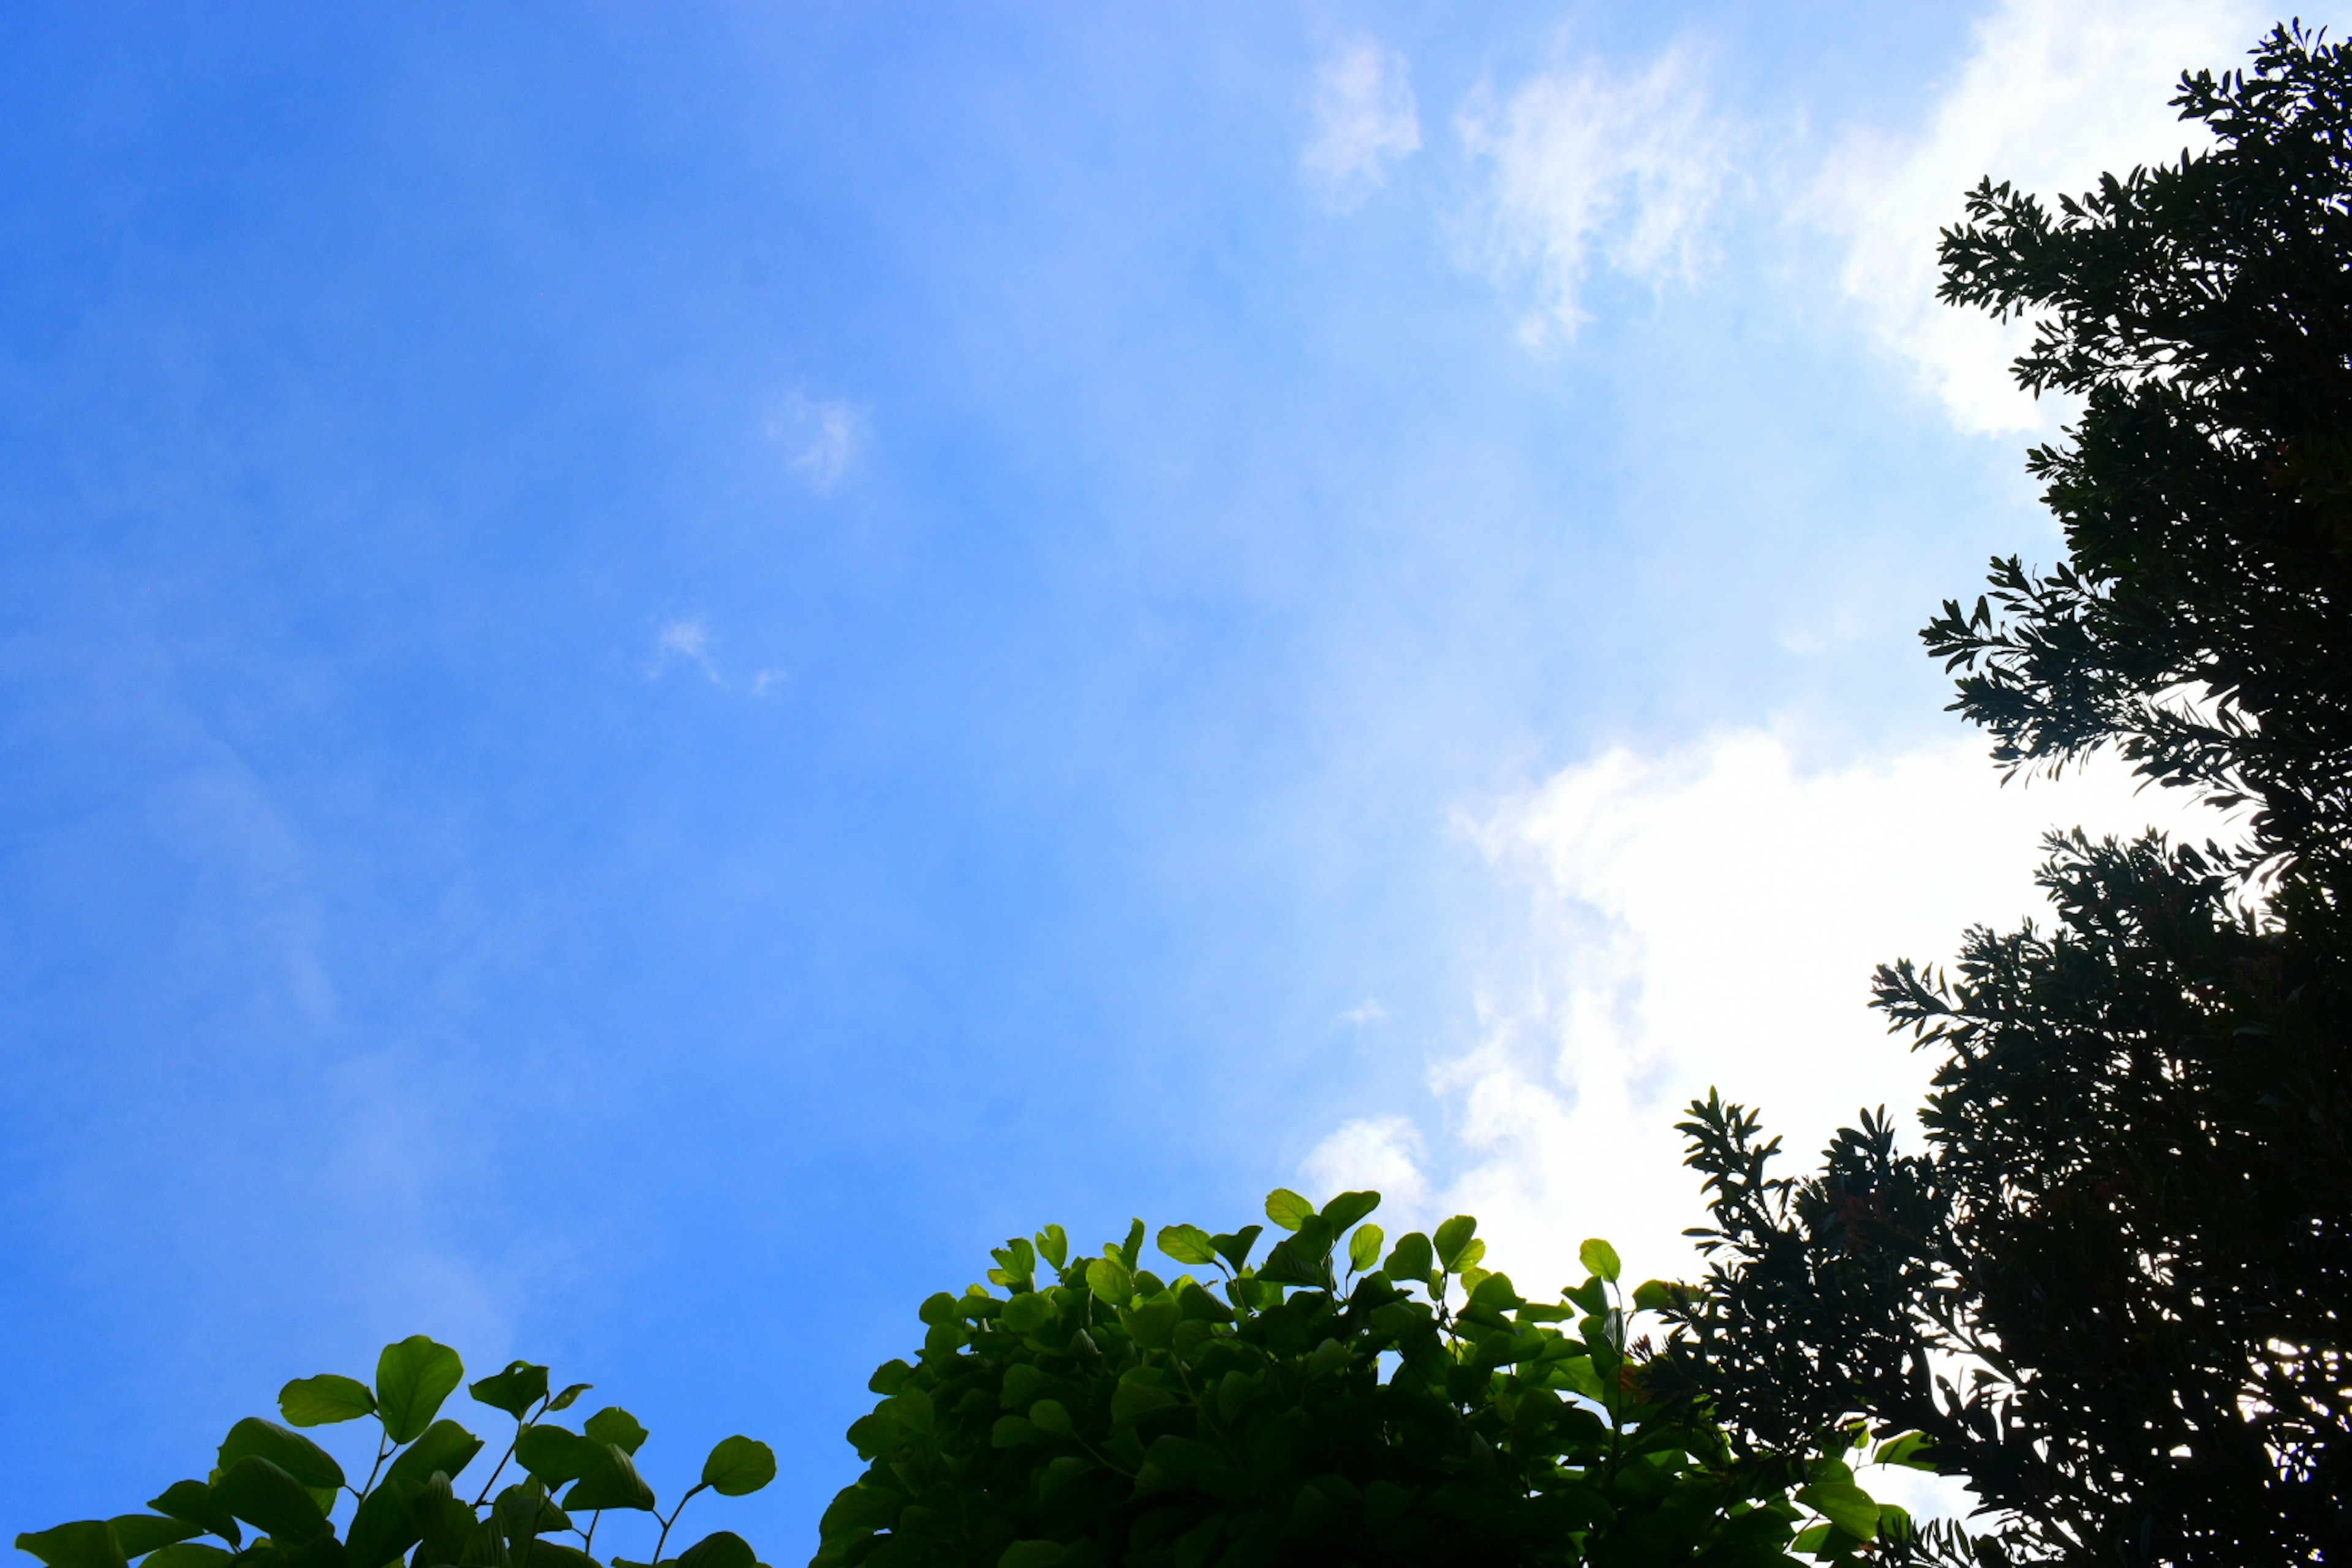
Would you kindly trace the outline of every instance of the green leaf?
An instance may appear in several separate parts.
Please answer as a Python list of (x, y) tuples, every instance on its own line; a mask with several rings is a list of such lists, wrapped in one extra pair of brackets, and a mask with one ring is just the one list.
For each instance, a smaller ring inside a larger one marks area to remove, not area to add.
[(767, 1444), (739, 1435), (727, 1437), (713, 1447), (701, 1471), (701, 1481), (724, 1496), (740, 1496), (758, 1491), (771, 1482), (777, 1474), (777, 1463), (772, 1450)]
[(1879, 1444), (1873, 1454), (1873, 1463), (1902, 1466), (1933, 1472), (1936, 1468), (1932, 1440), (1923, 1432), (1913, 1431), (1901, 1434)]
[(1063, 1543), (1049, 1540), (1033, 1539), (1015, 1542), (1008, 1546), (997, 1559), (997, 1568), (1057, 1568), (1063, 1560), (1066, 1550)]
[(908, 1500), (898, 1492), (860, 1481), (842, 1489), (827, 1507), (820, 1521), (820, 1540), (827, 1545), (868, 1535), (893, 1523)]
[(126, 1557), (137, 1558), (166, 1545), (183, 1542), (204, 1532), (204, 1527), (180, 1519), (152, 1514), (125, 1514), (108, 1521), (118, 1543)]
[(721, 1530), (710, 1534), (686, 1550), (677, 1560), (677, 1568), (757, 1568), (757, 1557), (753, 1550), (740, 1535)]
[(1111, 1305), (1124, 1305), (1133, 1294), (1133, 1277), (1116, 1257), (1106, 1257), (1088, 1262), (1086, 1277), (1088, 1288), (1096, 1297)]
[(506, 1487), (492, 1502), (492, 1508), (508, 1537), (510, 1548), (541, 1533), (574, 1529), (569, 1516), (551, 1500), (546, 1486), (535, 1478)]
[(1139, 1216), (1131, 1220), (1130, 1228), (1126, 1239), (1117, 1249), (1122, 1262), (1132, 1272), (1138, 1268), (1140, 1251), (1146, 1233), (1145, 1224)]
[(194, 1523), (229, 1542), (233, 1547), (242, 1543), (242, 1531), (232, 1514), (211, 1496), (207, 1484), (191, 1479), (175, 1482), (156, 1498), (149, 1500), (147, 1506), (155, 1511)]
[(1297, 1193), (1286, 1188), (1277, 1188), (1267, 1195), (1265, 1204), (1265, 1211), (1268, 1218), (1286, 1231), (1295, 1232), (1310, 1217), (1317, 1214), (1315, 1205)]
[(1066, 1233), (1063, 1226), (1048, 1224), (1034, 1237), (1036, 1250), (1057, 1272), (1066, 1265), (1068, 1246)]
[(299, 1479), (268, 1458), (249, 1454), (226, 1466), (210, 1489), (213, 1497), (239, 1519), (257, 1526), (283, 1546), (309, 1541), (329, 1531), (328, 1521), (313, 1498)]
[(279, 1402), (281, 1412), (291, 1426), (304, 1427), (342, 1422), (373, 1414), (377, 1406), (373, 1394), (363, 1384), (345, 1376), (331, 1373), (290, 1381), (280, 1390)]
[(288, 1428), (257, 1417), (247, 1417), (236, 1424), (219, 1447), (216, 1463), (223, 1471), (248, 1455), (267, 1459), (307, 1488), (335, 1489), (344, 1485), (344, 1473), (332, 1457), (312, 1441)]
[(1816, 1511), (1858, 1540), (1868, 1541), (1876, 1535), (1879, 1520), (1879, 1506), (1864, 1489), (1851, 1482), (1831, 1480), (1815, 1482), (1798, 1490), (1794, 1499), (1801, 1504)]
[(1028, 1419), (1033, 1426), (1054, 1436), (1069, 1436), (1075, 1433), (1074, 1423), (1066, 1406), (1057, 1400), (1041, 1399), (1033, 1404), (1028, 1413)]
[(443, 1402), (463, 1379), (463, 1363), (455, 1351), (420, 1333), (385, 1347), (379, 1360), (375, 1389), (378, 1409), (388, 1435), (396, 1444), (414, 1441), (433, 1420)]
[(1217, 1261), (1217, 1252), (1210, 1235), (1197, 1226), (1187, 1225), (1163, 1226), (1158, 1234), (1157, 1244), (1161, 1253), (1184, 1264), (1204, 1267), (1214, 1266)]
[(604, 1461), (604, 1446), (561, 1426), (535, 1424), (523, 1428), (517, 1437), (516, 1456), (525, 1470), (551, 1487), (580, 1479)]
[(1381, 1201), (1381, 1194), (1371, 1191), (1352, 1191), (1339, 1194), (1323, 1206), (1319, 1216), (1329, 1226), (1334, 1237), (1341, 1234), (1376, 1210)]
[(919, 1388), (904, 1388), (898, 1394), (885, 1402), (880, 1408), (903, 1427), (919, 1436), (928, 1437), (934, 1432), (937, 1420), (936, 1409), (929, 1394)]
[(14, 1542), (17, 1548), (33, 1555), (51, 1568), (126, 1568), (124, 1553), (105, 1521), (82, 1521), (62, 1524), (37, 1533), (19, 1533)]
[(594, 1384), (588, 1383), (578, 1383), (566, 1387), (550, 1401), (543, 1414), (558, 1412), (568, 1408), (584, 1393), (592, 1389)]
[(549, 1368), (517, 1359), (501, 1372), (469, 1384), (468, 1392), (476, 1401), (501, 1410), (520, 1420), (526, 1416), (536, 1404), (547, 1396), (549, 1386)]
[(1448, 1272), (1454, 1271), (1473, 1237), (1476, 1226), (1475, 1218), (1466, 1215), (1455, 1215), (1442, 1223), (1437, 1228), (1433, 1238), (1435, 1254), (1438, 1263)]
[(616, 1445), (605, 1444), (604, 1460), (582, 1477), (561, 1501), (567, 1512), (616, 1508), (652, 1511), (656, 1506), (655, 1494), (635, 1469), (629, 1453)]
[(1293, 1236), (1278, 1243), (1257, 1271), (1258, 1279), (1277, 1283), (1310, 1287), (1320, 1287), (1326, 1283), (1326, 1261), (1319, 1252), (1311, 1253), (1301, 1247), (1298, 1237)]
[(1246, 1260), (1264, 1227), (1252, 1224), (1235, 1233), (1213, 1235), (1212, 1243), (1215, 1249), (1234, 1269), (1238, 1270), (1246, 1266)]
[(1041, 1293), (1024, 1292), (1011, 1299), (998, 1317), (999, 1325), (1008, 1332), (1018, 1335), (1033, 1334), (1057, 1316), (1052, 1299)]
[(1612, 1284), (1618, 1281), (1622, 1269), (1622, 1263), (1613, 1247), (1605, 1239), (1592, 1238), (1582, 1242), (1579, 1253), (1580, 1262), (1593, 1275)]
[(1636, 1288), (1632, 1298), (1635, 1310), (1654, 1311), (1663, 1310), (1673, 1303), (1675, 1286), (1670, 1282), (1651, 1279)]
[(198, 1542), (187, 1541), (165, 1545), (143, 1559), (145, 1568), (224, 1568), (236, 1560), (231, 1552), (219, 1547)]
[(422, 1529), (414, 1521), (408, 1501), (409, 1489), (385, 1479), (361, 1502), (343, 1535), (354, 1568), (381, 1568), (396, 1561), (421, 1539)]
[(1358, 1273), (1368, 1271), (1377, 1263), (1385, 1239), (1381, 1227), (1375, 1224), (1366, 1224), (1358, 1228), (1349, 1242), (1349, 1261), (1351, 1268)]
[(583, 1424), (583, 1432), (591, 1440), (614, 1446), (632, 1456), (637, 1451), (648, 1436), (646, 1429), (628, 1412), (619, 1406), (607, 1406), (588, 1418)]
[(520, 1561), (523, 1568), (605, 1568), (596, 1559), (582, 1550), (559, 1542), (541, 1539), (531, 1542)]
[(1431, 1239), (1422, 1232), (1412, 1232), (1401, 1238), (1390, 1254), (1384, 1271), (1393, 1279), (1426, 1280), (1434, 1270), (1435, 1254)]
[(404, 1480), (421, 1487), (437, 1471), (455, 1480), (464, 1471), (483, 1447), (482, 1441), (453, 1420), (444, 1419), (434, 1422), (415, 1442), (394, 1458), (385, 1475), (386, 1481)]
[(1018, 1415), (1008, 1415), (1000, 1417), (992, 1424), (991, 1434), (991, 1446), (999, 1448), (1018, 1447), (1040, 1441), (1042, 1433), (1031, 1421)]

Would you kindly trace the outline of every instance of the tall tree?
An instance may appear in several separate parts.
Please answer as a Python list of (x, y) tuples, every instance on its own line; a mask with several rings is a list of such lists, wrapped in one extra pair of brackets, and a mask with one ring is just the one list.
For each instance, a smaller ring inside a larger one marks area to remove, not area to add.
[(2067, 560), (2044, 575), (1997, 559), (1987, 597), (1948, 605), (1922, 635), (1959, 678), (1957, 710), (1991, 732), (2002, 765), (2052, 771), (2113, 746), (2150, 780), (2246, 808), (2249, 842), (2230, 851), (2053, 835), (2042, 880), (2056, 906), (2051, 929), (1972, 930), (1950, 971), (1883, 967), (1874, 1005), (1942, 1059), (1923, 1116), (1925, 1152), (1901, 1154), (1884, 1113), (1840, 1133), (1808, 1179), (1776, 1178), (1758, 1116), (1712, 1098), (1684, 1124), (1713, 1210), (1711, 1277), (1650, 1375), (1716, 1407), (1754, 1448), (1803, 1452), (1854, 1417), (1930, 1433), (1942, 1468), (1970, 1481), (1997, 1524), (1975, 1547), (1948, 1535), (1923, 1549), (2021, 1563), (2236, 1564), (2352, 1559), (2352, 987), (2345, 912), (2352, 884), (2352, 55), (2296, 27), (2274, 29), (2242, 72), (2184, 76), (2176, 106), (2213, 132), (2212, 149), (2056, 205), (1987, 181), (1943, 242), (1946, 300), (2038, 323), (2020, 384), (2083, 399), (2067, 437), (2029, 456), (2067, 536)]

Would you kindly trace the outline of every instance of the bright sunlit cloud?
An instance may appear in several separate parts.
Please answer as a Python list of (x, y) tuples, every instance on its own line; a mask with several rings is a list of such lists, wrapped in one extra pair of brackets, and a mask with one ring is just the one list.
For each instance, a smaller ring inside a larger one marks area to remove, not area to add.
[(1474, 247), (1479, 260), (1501, 280), (1526, 283), (1535, 296), (1520, 334), (1533, 347), (1571, 341), (1586, 317), (1580, 296), (1596, 262), (1654, 287), (1695, 276), (1703, 255), (1709, 217), (1732, 171), (1729, 139), (1690, 52), (1675, 47), (1638, 71), (1591, 58), (1556, 63), (1504, 95), (1484, 85), (1463, 109), (1456, 122), (1466, 150), (1485, 169)]
[(1314, 135), (1301, 155), (1301, 167), (1309, 183), (1331, 206), (1342, 211), (1352, 209), (1385, 183), (1389, 164), (1416, 152), (1422, 144), (1421, 129), (1406, 58), (1372, 39), (1360, 37), (1344, 41), (1318, 66), (1314, 94)]
[(1672, 1123), (1712, 1086), (1762, 1110), (1801, 1160), (1864, 1106), (1916, 1107), (1932, 1065), (1891, 1038), (1865, 1004), (1871, 969), (1900, 956), (1943, 963), (1971, 923), (2008, 926), (2042, 908), (2031, 878), (2053, 825), (2125, 834), (2156, 825), (2205, 837), (2224, 827), (2177, 792), (2145, 790), (2113, 763), (2057, 783), (2001, 785), (1976, 737), (1835, 768), (1808, 769), (1784, 737), (1748, 729), (1654, 757), (1613, 750), (1461, 825), (1524, 911), (1523, 940), (1493, 961), (1476, 995), (1479, 1043), (1429, 1072), (1444, 1135), (1435, 1140), (1427, 1117), (1379, 1117), (1341, 1126), (1307, 1158), (1303, 1175), (1321, 1191), (1370, 1184), (1395, 1193), (1400, 1223), (1473, 1212), (1495, 1238), (1493, 1258), (1534, 1292), (1570, 1282), (1581, 1238), (1607, 1235), (1643, 1274), (1689, 1275), (1695, 1265), (1678, 1233), (1702, 1212)]
[(2203, 142), (2166, 104), (2184, 66), (2234, 67), (2268, 19), (2268, 12), (2233, 0), (2009, 0), (1977, 26), (1973, 46), (1915, 137), (1855, 135), (1834, 156), (1820, 186), (1822, 218), (1849, 247), (1842, 282), (1883, 345), (1913, 363), (1963, 430), (1990, 432), (2044, 428), (2050, 416), (2011, 381), (2010, 364), (2030, 342), (2031, 327), (1943, 305), (1936, 300), (1937, 235), (1963, 216), (1963, 194), (1987, 176), (2048, 196), (2090, 189), (2101, 173), (2170, 160)]

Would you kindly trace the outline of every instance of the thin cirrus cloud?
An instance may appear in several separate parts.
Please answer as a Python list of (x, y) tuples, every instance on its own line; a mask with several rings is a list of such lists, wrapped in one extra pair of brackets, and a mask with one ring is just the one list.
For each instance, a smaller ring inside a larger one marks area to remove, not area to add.
[(706, 621), (696, 616), (666, 621), (657, 626), (646, 671), (648, 679), (658, 679), (671, 668), (681, 666), (698, 670), (713, 685), (724, 684), (711, 653), (713, 638)]
[(2048, 196), (2090, 189), (2102, 173), (2164, 161), (2204, 142), (2166, 102), (2185, 64), (2235, 67), (2269, 15), (2239, 0), (2009, 0), (1979, 24), (1970, 52), (1917, 133), (1907, 137), (1856, 133), (1834, 153), (1816, 188), (1815, 216), (1846, 245), (1842, 286), (1881, 347), (1911, 363), (1960, 429), (1979, 433), (2044, 429), (2053, 414), (2014, 385), (2009, 365), (2030, 342), (2031, 325), (1951, 309), (1937, 300), (1938, 232), (1963, 218), (1963, 193), (1987, 176)]
[(798, 391), (781, 399), (769, 414), (765, 432), (769, 442), (783, 451), (788, 467), (817, 495), (825, 495), (836, 488), (858, 462), (867, 443), (866, 421), (855, 405), (841, 398), (814, 398)]
[(1711, 106), (1695, 56), (1675, 46), (1636, 72), (1591, 58), (1559, 62), (1504, 94), (1482, 84), (1456, 118), (1464, 146), (1484, 175), (1469, 224), (1472, 258), (1500, 280), (1531, 282), (1536, 304), (1521, 323), (1520, 337), (1534, 348), (1570, 342), (1589, 317), (1581, 300), (1596, 264), (1653, 287), (1696, 277), (1705, 255), (1710, 218), (1734, 170), (1728, 128)]
[(1410, 66), (1404, 56), (1371, 39), (1358, 37), (1342, 42), (1318, 68), (1314, 97), (1314, 136), (1301, 153), (1301, 168), (1309, 183), (1331, 207), (1352, 210), (1385, 183), (1389, 165), (1420, 150), (1422, 136), (1417, 104), (1410, 82)]

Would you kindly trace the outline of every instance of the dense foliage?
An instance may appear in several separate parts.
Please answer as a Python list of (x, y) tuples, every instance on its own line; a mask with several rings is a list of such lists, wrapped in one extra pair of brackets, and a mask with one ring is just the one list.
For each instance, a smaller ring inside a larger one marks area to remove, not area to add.
[[(152, 1511), (78, 1521), (16, 1537), (16, 1546), (58, 1568), (604, 1568), (590, 1552), (604, 1510), (641, 1510), (660, 1526), (649, 1561), (679, 1568), (758, 1568), (755, 1552), (740, 1536), (722, 1531), (705, 1537), (673, 1559), (660, 1554), (685, 1504), (704, 1489), (735, 1497), (761, 1489), (777, 1472), (769, 1447), (741, 1436), (726, 1438), (709, 1453), (698, 1479), (664, 1516), (634, 1459), (648, 1434), (631, 1414), (614, 1405), (594, 1413), (575, 1432), (547, 1418), (570, 1407), (590, 1384), (551, 1390), (548, 1367), (519, 1361), (467, 1387), (475, 1401), (511, 1416), (515, 1433), (468, 1502), (456, 1488), (486, 1444), (439, 1409), (465, 1377), (457, 1352), (420, 1334), (384, 1347), (373, 1385), (336, 1373), (287, 1383), (278, 1399), (286, 1425), (247, 1416), (229, 1429), (207, 1479), (177, 1480), (147, 1504)], [(378, 1426), (373, 1463), (357, 1486), (331, 1453), (295, 1428), (364, 1419)], [(352, 1509), (339, 1528), (334, 1518), (345, 1498)], [(615, 1556), (611, 1568), (649, 1568)], [(494, 1493), (511, 1463), (518, 1478)], [(576, 1533), (579, 1546), (550, 1538)]]
[[(1277, 1190), (1265, 1211), (1287, 1234), (1253, 1267), (1261, 1226), (1213, 1236), (1189, 1225), (1160, 1229), (1158, 1247), (1179, 1264), (1214, 1273), (1164, 1281), (1142, 1267), (1143, 1222), (1097, 1257), (1072, 1257), (1060, 1226), (999, 1248), (988, 1285), (929, 1299), (919, 1360), (886, 1363), (871, 1384), (884, 1398), (849, 1434), (869, 1468), (826, 1511), (815, 1568), (973, 1564), (1006, 1568), (1442, 1563), (1624, 1565), (1786, 1563), (1790, 1544), (1838, 1557), (1908, 1528), (1901, 1510), (1874, 1502), (1853, 1478), (1854, 1432), (1798, 1468), (1775, 1456), (1742, 1463), (1702, 1413), (1669, 1414), (1648, 1393), (1628, 1319), (1662, 1303), (1669, 1289), (1652, 1281), (1625, 1297), (1607, 1243), (1583, 1245), (1588, 1278), (1554, 1304), (1522, 1299), (1508, 1278), (1479, 1268), (1484, 1247), (1466, 1215), (1403, 1237), (1384, 1254), (1373, 1193), (1344, 1193), (1322, 1206)], [(1878, 1463), (1925, 1465), (1916, 1435), (1876, 1446)]]
[(2346, 1359), (2352, 1295), (2352, 980), (2345, 922), (2352, 816), (2352, 55), (2282, 28), (2243, 73), (2185, 78), (2178, 105), (2216, 134), (2210, 153), (2116, 179), (2052, 214), (2033, 198), (1988, 183), (1944, 245), (1948, 299), (2042, 321), (2021, 382), (2084, 397), (2070, 442), (2032, 455), (2068, 537), (2068, 561), (2044, 577), (1996, 561), (1991, 601), (1946, 611), (1923, 635), (1960, 675), (1958, 710), (1992, 731), (2010, 766), (2054, 766), (2112, 744), (2151, 779), (2250, 806), (2251, 844), (2237, 852), (2053, 836), (2042, 880), (2056, 905), (2053, 928), (1970, 931), (1954, 970), (1881, 969), (1875, 1005), (1941, 1058), (1917, 1155), (1900, 1155), (1884, 1115), (1840, 1133), (1810, 1179), (1773, 1178), (1757, 1116), (1711, 1099), (1685, 1124), (1713, 1207), (1711, 1289), (1688, 1303), (1659, 1383), (1715, 1402), (1744, 1452), (1808, 1453), (1856, 1417), (1930, 1434), (1940, 1459), (1988, 1503), (1996, 1531), (1976, 1550), (1949, 1536), (1893, 1548), (2042, 1563), (2238, 1565), (2352, 1558), (2352, 1367)]

